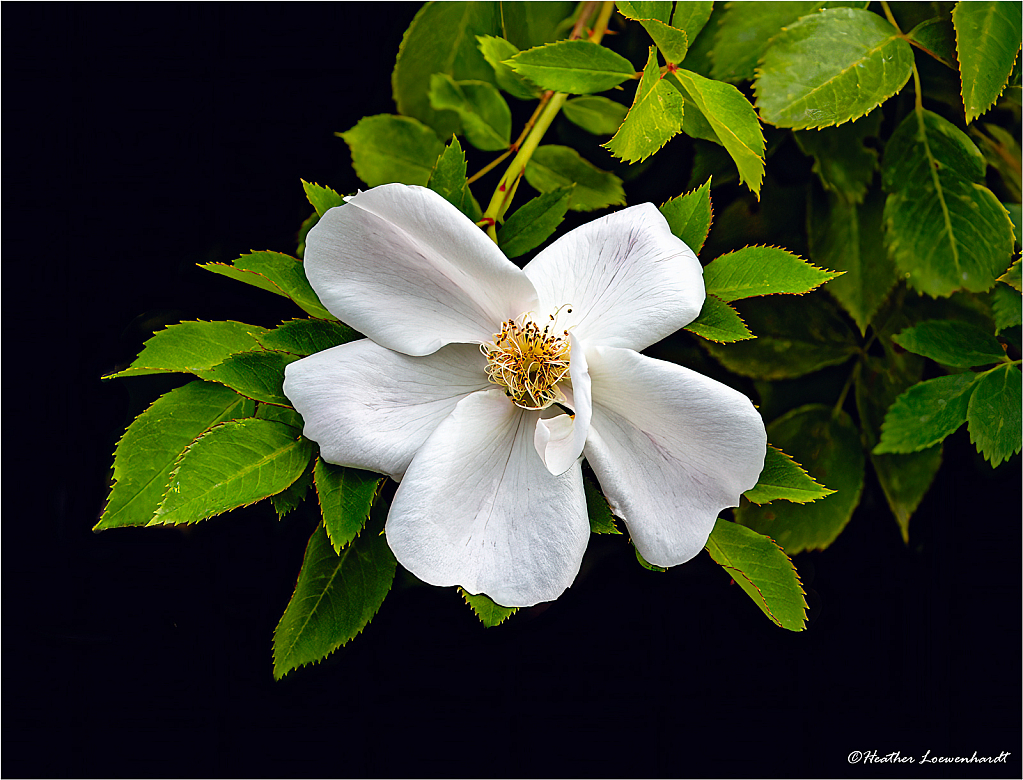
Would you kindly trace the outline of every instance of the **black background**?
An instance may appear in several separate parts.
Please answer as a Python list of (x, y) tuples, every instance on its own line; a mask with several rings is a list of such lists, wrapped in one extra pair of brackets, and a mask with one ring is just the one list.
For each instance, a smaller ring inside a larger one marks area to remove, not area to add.
[[(556, 603), (523, 612), (501, 627), (485, 631), (452, 591), (419, 586), (403, 576), (366, 632), (325, 662), (272, 681), (271, 633), (290, 596), (312, 520), (296, 516), (281, 522), (262, 504), (188, 529), (127, 529), (91, 534), (105, 497), (113, 447), (127, 422), (159, 393), (182, 381), (167, 377), (101, 382), (99, 376), (132, 359), (152, 329), (183, 319), (234, 319), (270, 326), (299, 313), (285, 301), (196, 269), (197, 262), (228, 261), (249, 249), (293, 250), (296, 227), (308, 213), (299, 177), (350, 192), (357, 187), (345, 144), (334, 135), (365, 115), (392, 111), (389, 70), (416, 4), (7, 5), (4, 16), (3, 205), (6, 337), (5, 470), (3, 774), (13, 776), (992, 776), (1020, 776), (1020, 458), (993, 472), (973, 454), (965, 429), (948, 440), (943, 470), (913, 522), (911, 544), (904, 547), (887, 507), (866, 503), (830, 550), (796, 558), (812, 608), (810, 630), (797, 635), (774, 627), (707, 556), (661, 575), (640, 569), (622, 539), (595, 538), (577, 583)], [(908, 756), (1012, 753), (1006, 765), (931, 767), (847, 763), (853, 750)]]

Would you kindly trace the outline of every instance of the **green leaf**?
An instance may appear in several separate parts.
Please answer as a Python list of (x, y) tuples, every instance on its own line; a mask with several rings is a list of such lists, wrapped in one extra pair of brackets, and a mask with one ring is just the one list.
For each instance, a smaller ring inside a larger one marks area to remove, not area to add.
[(323, 659), (358, 635), (377, 613), (393, 582), (396, 563), (382, 532), (383, 522), (382, 518), (372, 521), (363, 532), (338, 555), (321, 524), (311, 536), (292, 597), (274, 633), (274, 677), (279, 680), (291, 670)]
[(707, 292), (727, 302), (751, 297), (778, 294), (805, 294), (841, 274), (820, 269), (787, 251), (776, 247), (750, 246), (718, 257), (704, 268), (704, 279)]
[(805, 594), (796, 570), (788, 556), (769, 538), (742, 526), (719, 518), (705, 546), (712, 559), (728, 571), (731, 577), (776, 625), (794, 631), (801, 631), (805, 629), (806, 609)]
[(671, 19), (672, 10), (672, 2), (668, 0), (634, 0), (630, 2), (626, 0), (619, 0), (615, 4), (619, 12), (627, 18), (632, 20), (653, 19), (666, 23)]
[[(922, 373), (923, 359), (910, 353), (897, 353), (891, 345), (882, 341), (886, 354), (884, 358), (869, 356), (863, 360), (855, 374), (855, 398), (865, 445), (870, 449), (877, 445), (885, 413), (898, 396), (919, 379)], [(870, 454), (870, 459), (889, 506), (897, 522), (904, 542), (908, 544), (910, 519), (930, 487), (942, 463), (942, 448), (939, 444), (914, 453), (892, 454)]]
[(711, 341), (719, 343), (729, 343), (756, 338), (747, 327), (736, 310), (728, 304), (710, 293), (705, 299), (704, 304), (697, 319), (686, 325), (684, 329)]
[(628, 112), (628, 108), (617, 102), (602, 96), (586, 96), (567, 100), (562, 109), (562, 115), (569, 121), (590, 133), (597, 135), (612, 135), (617, 132)]
[(325, 212), (331, 208), (344, 205), (343, 197), (331, 188), (308, 182), (301, 180), (306, 197), (318, 216), (322, 217)]
[(768, 444), (764, 468), (755, 486), (743, 494), (746, 499), (755, 504), (762, 505), (777, 500), (785, 500), (797, 503), (807, 503), (830, 495), (836, 492), (823, 486), (810, 477), (804, 469), (789, 456), (780, 450)]
[(322, 306), (307, 279), (301, 261), (288, 255), (270, 251), (258, 251), (243, 255), (235, 260), (232, 265), (217, 263), (200, 264), (201, 268), (260, 288), (267, 291), (289, 298), (304, 311), (314, 317), (330, 320), (337, 320), (334, 316)]
[(986, 122), (979, 126), (975, 125), (970, 128), (970, 134), (978, 143), (988, 165), (996, 170), (1011, 202), (1003, 202), (1003, 206), (1009, 211), (1018, 239), (1019, 217), (1021, 207), (1020, 200), (1023, 195), (1023, 183), (1019, 174), (1023, 166), (1023, 153), (1018, 139), (1011, 133), (995, 124)]
[(564, 24), (573, 13), (577, 3), (561, 0), (557, 2), (500, 2), (501, 27), (503, 36), (520, 48), (528, 48), (556, 40), (559, 36), (559, 31), (564, 28)]
[(732, 82), (753, 80), (758, 62), (771, 43), (783, 28), (795, 22), (801, 17), (814, 13), (824, 6), (824, 2), (819, 0), (812, 2), (731, 2), (726, 5), (716, 32), (711, 73), (714, 79)]
[(507, 257), (512, 258), (520, 256), (530, 251), (548, 239), (562, 222), (568, 209), (573, 187), (566, 187), (542, 194), (526, 203), (512, 214), (498, 231), (498, 244)]
[(323, 525), (336, 552), (340, 554), (343, 548), (353, 540), (365, 526), (375, 499), (385, 478), (380, 475), (358, 469), (333, 465), (326, 462), (321, 458), (317, 458), (314, 473), (315, 484), (321, 510)]
[(298, 507), (304, 499), (312, 482), (312, 471), (307, 468), (300, 478), (282, 492), (270, 497), (270, 501), (280, 520), (286, 515)]
[[(494, 81), (494, 72), (477, 47), (477, 35), (502, 35), (499, 4), (488, 2), (427, 2), (418, 12), (403, 36), (392, 75), (393, 97), (399, 113), (416, 119), (433, 129), (438, 137), (446, 139), (461, 128), (457, 114), (448, 111), (437, 112), (430, 106), (428, 92), (430, 83), (429, 76), (438, 72), (447, 74), (456, 80), (473, 80)], [(440, 149), (429, 158), (430, 168)], [(425, 178), (418, 182), (404, 182), (425, 184)]]
[(865, 139), (878, 137), (883, 116), (881, 111), (875, 110), (866, 116), (845, 125), (810, 131), (797, 131), (793, 135), (804, 153), (814, 157), (813, 171), (817, 174), (825, 189), (839, 194), (849, 203), (862, 203), (877, 167), (878, 153), (864, 144)]
[(345, 132), (338, 134), (349, 146), (356, 174), (370, 187), (393, 182), (398, 182), (410, 185), (427, 185), (435, 161), (444, 149), (443, 145), (430, 128), (412, 117), (381, 114), (362, 118), (355, 126)]
[(723, 345), (702, 343), (712, 356), (730, 370), (747, 377), (771, 380), (796, 378), (828, 366), (843, 363), (859, 351), (856, 336), (841, 317), (821, 297), (806, 298), (772, 298), (744, 301), (739, 310), (749, 328), (757, 337), (755, 341)]
[(276, 405), (290, 406), (291, 402), (283, 392), (284, 372), (286, 366), (301, 356), (283, 352), (264, 350), (256, 350), (229, 356), (222, 362), (210, 369), (198, 372), (202, 378), (218, 382), (253, 400)]
[(637, 548), (633, 547), (637, 562), (645, 569), (655, 572), (664, 572), (668, 570), (666, 568), (654, 565), (645, 560)]
[(444, 73), (435, 73), (430, 78), (429, 104), (436, 110), (452, 110), (459, 116), (465, 136), (472, 145), (484, 151), (502, 151), (510, 146), (511, 114), (509, 107), (496, 87), (489, 83), (481, 81), (456, 81)]
[(588, 94), (608, 90), (627, 80), (635, 77), (635, 69), (627, 59), (598, 44), (585, 40), (573, 40), (548, 44), (523, 51), (506, 62), (516, 73), (529, 79), (543, 89), (574, 94)]
[(649, 58), (629, 112), (614, 137), (602, 145), (618, 158), (630, 163), (642, 161), (660, 149), (668, 140), (681, 131), (684, 100), (679, 92), (661, 77), (654, 46), (649, 48)]
[(200, 375), (233, 354), (259, 348), (258, 337), (266, 333), (267, 329), (233, 321), (190, 321), (168, 326), (145, 342), (142, 352), (128, 368), (105, 377), (114, 378), (144, 374), (185, 372)]
[(793, 410), (767, 426), (768, 439), (789, 453), (799, 462), (807, 465), (808, 474), (816, 480), (825, 483), (836, 492), (824, 500), (806, 504), (783, 502), (764, 506), (746, 505), (736, 510), (736, 521), (749, 528), (772, 537), (790, 556), (805, 550), (824, 549), (835, 540), (848, 522), (859, 501), (864, 482), (865, 462), (858, 429), (847, 414), (823, 405), (808, 405)]
[(1020, 292), (1005, 285), (997, 285), (993, 293), (992, 307), (996, 324), (996, 332), (1000, 332), (1013, 326), (1023, 324), (1023, 297)]
[(588, 476), (584, 476), (584, 487), (591, 533), (620, 535), (621, 531), (616, 527), (614, 515), (606, 498), (601, 492), (596, 483)]
[(958, 70), (956, 51), (955, 31), (950, 16), (945, 16), (926, 20), (917, 25), (907, 34), (907, 39), (917, 44), (941, 62), (954, 70)]
[(503, 62), (519, 54), (519, 49), (513, 44), (503, 38), (494, 36), (477, 36), (478, 44), (481, 53), (494, 70), (497, 86), (514, 97), (523, 100), (529, 100), (537, 98), (542, 94), (541, 90), (527, 79), (517, 74)]
[(641, 19), (640, 22), (667, 62), (674, 65), (680, 63), (685, 59), (688, 49), (688, 38), (686, 32), (655, 19)]
[(713, 215), (711, 199), (711, 179), (709, 176), (705, 183), (691, 192), (672, 199), (660, 206), (660, 211), (667, 221), (672, 233), (690, 247), (694, 253), (699, 254), (709, 233)]
[(777, 126), (802, 129), (835, 125), (863, 116), (901, 90), (912, 74), (913, 56), (911, 47), (884, 18), (865, 10), (835, 7), (804, 17), (781, 32), (764, 55), (754, 87), (761, 119)]
[(690, 114), (695, 106), (712, 130), (716, 140), (725, 147), (735, 163), (741, 181), (759, 196), (764, 170), (764, 156), (765, 144), (758, 117), (753, 107), (742, 93), (732, 85), (708, 79), (690, 71), (679, 69), (672, 74), (672, 78), (688, 102), (686, 114)]
[(575, 184), (569, 203), (569, 208), (578, 211), (588, 211), (605, 208), (612, 205), (625, 205), (625, 195), (621, 179), (613, 174), (598, 168), (582, 158), (573, 148), (557, 145), (542, 145), (537, 148), (526, 166), (525, 177), (530, 186), (545, 194)]
[(886, 414), (882, 429), (880, 442), (873, 450), (874, 454), (918, 452), (940, 442), (955, 431), (966, 421), (969, 398), (974, 390), (976, 374), (965, 373), (931, 379), (914, 385), (900, 395)]
[(269, 420), (287, 425), (295, 429), (298, 434), (302, 432), (304, 425), (303, 419), (299, 413), (292, 408), (265, 403), (258, 403), (254, 417), (261, 419)]
[(960, 65), (963, 101), (967, 124), (984, 113), (992, 106), (1005, 88), (1021, 45), (1021, 16), (1019, 2), (958, 2), (952, 14), (956, 35), (957, 50)]
[(887, 144), (882, 165), (884, 189), (889, 193), (884, 212), (887, 245), (896, 264), (914, 288), (934, 297), (947, 296), (960, 289), (976, 292), (989, 290), (1011, 261), (1013, 242), (1012, 224), (1005, 210), (991, 192), (982, 184), (986, 168), (983, 155), (964, 133), (943, 118), (929, 111), (913, 111), (898, 127)]
[(501, 624), (513, 614), (518, 611), (518, 607), (504, 607), (499, 605), (484, 594), (470, 594), (460, 587), (458, 590), (465, 602), (473, 611), (486, 628), (490, 628)]
[(210, 429), (185, 450), (172, 473), (168, 490), (159, 509), (149, 525), (194, 523), (271, 496), (285, 490), (303, 474), (312, 454), (312, 443), (300, 436), (294, 428), (268, 419), (252, 419), (224, 422)]
[(693, 42), (707, 23), (713, 10), (713, 3), (709, 0), (693, 0), (688, 2), (677, 2), (671, 21), (671, 26), (684, 31), (689, 42)]
[(986, 372), (977, 379), (968, 405), (967, 418), (970, 438), (982, 455), (995, 467), (1021, 451), (1021, 409), (1023, 405), (1023, 375), (1018, 366), (1004, 365)]
[(882, 242), (882, 220), (884, 196), (874, 189), (862, 204), (857, 205), (829, 192), (823, 204), (819, 198), (808, 198), (808, 232), (810, 257), (817, 263), (844, 273), (828, 283), (826, 289), (850, 315), (864, 334), (884, 301), (898, 282), (895, 266)]
[(313, 319), (297, 319), (285, 322), (276, 328), (258, 336), (258, 343), (266, 349), (284, 352), (299, 356), (307, 356), (360, 338), (360, 334), (342, 323)]
[(146, 525), (154, 516), (161, 503), (175, 463), (185, 449), (198, 437), (220, 422), (252, 416), (255, 404), (219, 384), (193, 381), (160, 397), (131, 423), (118, 443), (114, 454), (113, 475), (116, 480), (100, 519), (93, 529), (97, 531), (117, 527)]
[(929, 320), (907, 329), (892, 337), (893, 341), (908, 351), (929, 358), (947, 366), (965, 368), (998, 362), (1004, 358), (1005, 353), (998, 341), (990, 334), (974, 325), (959, 321)]
[(479, 222), (483, 214), (468, 185), (466, 173), (467, 165), (465, 156), (457, 137), (453, 136), (450, 142), (438, 159), (429, 180), (428, 187), (442, 196), (474, 222)]
[(1017, 259), (1009, 268), (1005, 273), (998, 277), (998, 281), (1004, 282), (1018, 291), (1023, 291), (1021, 276), (1021, 260)]

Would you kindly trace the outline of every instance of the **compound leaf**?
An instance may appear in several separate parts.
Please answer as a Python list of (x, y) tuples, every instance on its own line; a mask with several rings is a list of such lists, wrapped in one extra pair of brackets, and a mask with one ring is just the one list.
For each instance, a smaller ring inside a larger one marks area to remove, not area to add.
[(247, 398), (266, 403), (290, 407), (290, 401), (283, 392), (284, 372), (286, 366), (300, 357), (294, 354), (270, 350), (255, 350), (229, 356), (222, 362), (210, 369), (200, 372), (203, 378), (224, 384)]
[(302, 180), (303, 189), (309, 202), (313, 207), (318, 217), (322, 217), (325, 212), (331, 208), (343, 205), (344, 203), (343, 197), (331, 188), (308, 182)]
[(691, 192), (672, 199), (660, 206), (660, 211), (667, 221), (672, 233), (683, 241), (697, 254), (701, 251), (710, 229), (713, 216), (711, 197), (711, 177), (704, 184)]
[(661, 76), (654, 47), (649, 48), (649, 58), (629, 112), (617, 132), (611, 140), (602, 145), (616, 157), (630, 163), (642, 161), (657, 151), (682, 129), (684, 99), (678, 90), (674, 88)]
[(927, 357), (946, 366), (965, 368), (1001, 361), (1005, 354), (998, 341), (986, 331), (972, 324), (956, 320), (929, 320), (907, 329), (892, 337), (893, 341), (908, 351)]
[(128, 526), (144, 526), (153, 518), (163, 499), (175, 463), (193, 441), (214, 426), (224, 421), (252, 416), (255, 406), (252, 401), (219, 384), (200, 381), (193, 381), (160, 397), (131, 423), (118, 443), (115, 451), (113, 469), (115, 482), (102, 515), (94, 530)]
[(313, 319), (297, 319), (285, 322), (276, 328), (258, 336), (259, 344), (266, 349), (289, 353), (298, 356), (307, 356), (359, 338), (360, 334), (342, 323)]
[(590, 133), (597, 135), (612, 135), (617, 132), (628, 112), (628, 108), (617, 102), (602, 96), (584, 96), (566, 101), (562, 109), (562, 115), (569, 121)]
[(201, 436), (185, 450), (172, 473), (168, 490), (150, 525), (193, 523), (239, 507), (245, 506), (285, 490), (303, 474), (313, 452), (313, 445), (290, 426), (266, 419), (251, 418), (221, 423)]

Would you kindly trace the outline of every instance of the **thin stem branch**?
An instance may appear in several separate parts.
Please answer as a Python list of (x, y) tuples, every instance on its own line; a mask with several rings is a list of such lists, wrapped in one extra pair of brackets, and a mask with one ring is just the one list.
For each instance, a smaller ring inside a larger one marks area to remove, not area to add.
[[(481, 221), (492, 240), (497, 241), (496, 225), (503, 217), (511, 203), (528, 162), (548, 129), (568, 97), (567, 93), (547, 91), (543, 97), (535, 112), (510, 150), (517, 153), (501, 178)], [(614, 2), (586, 2), (573, 29), (570, 39), (581, 38), (586, 28), (587, 22), (595, 10), (599, 9), (588, 37), (591, 42), (600, 44), (614, 9)], [(483, 172), (497, 165), (496, 161)]]

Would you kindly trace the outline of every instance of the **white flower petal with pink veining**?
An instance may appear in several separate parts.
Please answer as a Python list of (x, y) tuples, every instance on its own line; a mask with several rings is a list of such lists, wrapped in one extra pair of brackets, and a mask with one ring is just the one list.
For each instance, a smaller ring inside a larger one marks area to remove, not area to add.
[(381, 345), (409, 355), (428, 355), (448, 343), (488, 341), (505, 321), (537, 307), (535, 292), (527, 278), (482, 231), (437, 193), (422, 187), (388, 183), (348, 198), (345, 205), (328, 210), (307, 235), (304, 267), (308, 279), (324, 306), (335, 316)]
[(680, 366), (644, 356), (631, 350), (599, 347), (587, 351), (594, 403), (590, 432), (584, 453), (615, 513), (625, 520), (636, 548), (649, 563), (667, 568), (689, 560), (704, 547), (721, 509), (738, 505), (741, 494), (755, 485), (764, 465), (767, 441), (763, 420), (746, 396), (716, 381)]
[(425, 582), (440, 586), (461, 585), (468, 593), (484, 593), (503, 606), (528, 606), (555, 599), (575, 581), (590, 534), (579, 462), (559, 476), (552, 475), (537, 456), (532, 441), (538, 412), (519, 409), (497, 389), (467, 396), (432, 434), (413, 460), (393, 500), (385, 529), (388, 543), (400, 563)]
[(691, 249), (673, 234), (657, 208), (651, 204), (642, 204), (610, 214), (574, 229), (540, 252), (524, 269), (539, 295), (539, 311), (546, 313), (560, 307), (557, 326), (570, 329), (577, 338), (587, 343), (642, 350), (697, 318), (705, 300), (702, 267)]
[(449, 345), (428, 356), (416, 358), (394, 352), (365, 339), (329, 349), (287, 365), (284, 391), (304, 419), (304, 435), (319, 444), (321, 455), (327, 462), (381, 472), (399, 481), (416, 452), (461, 399), (471, 393), (492, 387), (483, 370), (479, 349), (474, 345)]

